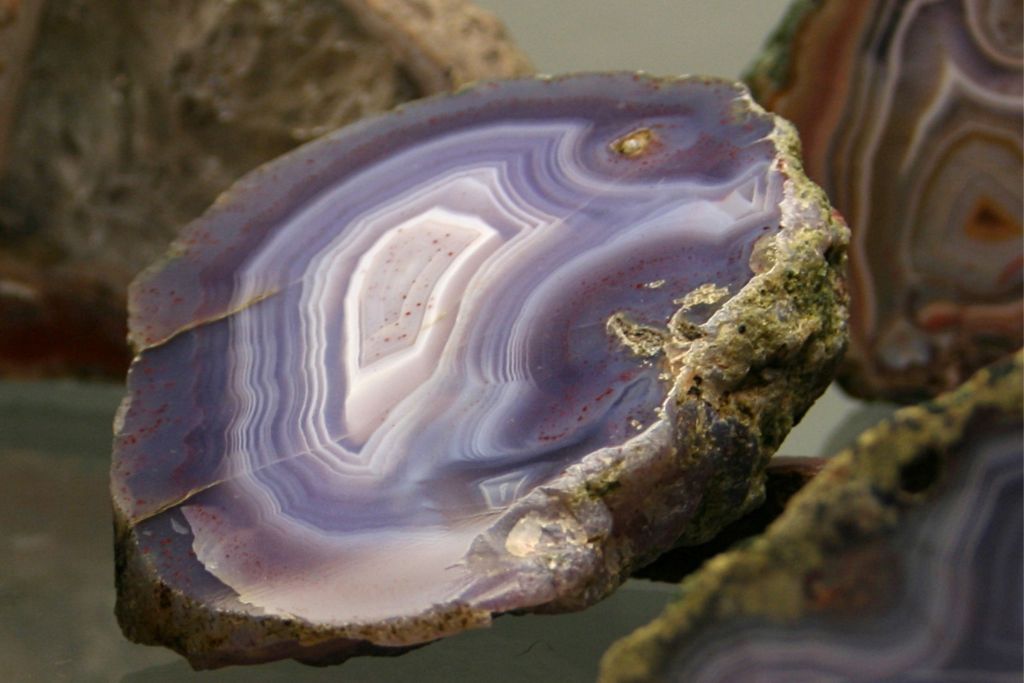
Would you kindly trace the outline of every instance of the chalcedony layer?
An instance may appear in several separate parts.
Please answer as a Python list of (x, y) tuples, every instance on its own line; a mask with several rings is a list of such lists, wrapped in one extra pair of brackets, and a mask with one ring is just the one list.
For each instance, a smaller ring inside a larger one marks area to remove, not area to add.
[(955, 387), (977, 369), (1024, 344), (1023, 298), (1024, 290), (1022, 211), (1024, 206), (1022, 140), (1024, 128), (1024, 25), (1020, 3), (1013, 0), (872, 0), (799, 1), (749, 78), (758, 101), (796, 124), (803, 142), (808, 175), (822, 186), (852, 227), (851, 272), (851, 346), (843, 379), (846, 386), (861, 395), (916, 399)]
[[(806, 373), (817, 392), (842, 345), (841, 297), (833, 270), (842, 262), (843, 230), (816, 189), (801, 180), (789, 130), (753, 105), (743, 88), (720, 81), (662, 81), (624, 74), (488, 84), (345, 129), (249, 175), (181, 236), (168, 257), (140, 277), (131, 289), (131, 339), (138, 350), (118, 423), (111, 487), (120, 524), (141, 561), (184, 598), (288, 623), (301, 622), (380, 646), (414, 645), (514, 609), (582, 607), (610, 591), (633, 558), (674, 542), (705, 496), (700, 486), (721, 476), (712, 470), (691, 482), (690, 509), (667, 516), (613, 556), (618, 505), (601, 500), (631, 468), (678, 456), (681, 376), (716, 398), (730, 384), (716, 325), (749, 326), (749, 343), (765, 344), (734, 366), (743, 377), (776, 340), (751, 312), (773, 319), (785, 335), (831, 333)], [(800, 314), (775, 299), (743, 307), (740, 293), (757, 273), (783, 261), (787, 239), (801, 250), (788, 266), (800, 279), (805, 259), (816, 267), (818, 328), (799, 329)], [(742, 423), (724, 418), (713, 439), (738, 431), (736, 451), (739, 499), (706, 527), (739, 513), (760, 481), (760, 462), (779, 434), (760, 440)], [(784, 432), (803, 408), (775, 401)], [(122, 575), (122, 624), (133, 607)], [(705, 383), (696, 358), (715, 357)]]

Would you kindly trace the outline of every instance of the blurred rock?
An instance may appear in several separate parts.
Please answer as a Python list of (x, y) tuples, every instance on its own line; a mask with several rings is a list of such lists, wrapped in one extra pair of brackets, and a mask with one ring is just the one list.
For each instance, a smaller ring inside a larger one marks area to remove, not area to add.
[(824, 458), (810, 457), (774, 456), (765, 469), (765, 497), (760, 505), (727, 526), (707, 542), (695, 545), (682, 546), (666, 552), (653, 562), (634, 573), (634, 577), (666, 582), (678, 582), (701, 567), (704, 562), (742, 542), (760, 534), (783, 512), (790, 498), (819, 473), (828, 461)]
[(902, 410), (863, 435), (855, 447), (836, 456), (791, 502), (764, 534), (743, 547), (714, 558), (682, 583), (680, 598), (657, 619), (614, 645), (603, 658), (601, 681), (737, 681), (757, 672), (757, 681), (835, 680), (852, 681), (961, 680), (1020, 680), (1022, 662), (1022, 494), (1024, 490), (1024, 445), (1022, 441), (1022, 353), (1011, 360), (980, 372), (964, 386), (931, 402)]
[(850, 348), (838, 377), (846, 390), (862, 398), (917, 402), (955, 388), (976, 370), (1019, 348), (1024, 342), (1024, 252), (1022, 153), (1024, 146), (1024, 14), (1020, 0), (942, 0), (931, 2), (894, 2), (890, 0), (795, 0), (746, 79), (758, 100), (767, 108), (792, 121), (800, 132), (807, 175), (822, 186), (853, 230), (850, 248)]

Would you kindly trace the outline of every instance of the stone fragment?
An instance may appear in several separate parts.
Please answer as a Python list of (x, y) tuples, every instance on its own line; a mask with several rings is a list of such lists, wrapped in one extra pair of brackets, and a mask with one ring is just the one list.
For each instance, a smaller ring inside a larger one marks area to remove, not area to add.
[(28, 71), (28, 62), (36, 40), (40, 16), (43, 8), (44, 0), (0, 0), (0, 174), (2, 174), (7, 154), (8, 140), (12, 131), (15, 111)]
[(861, 397), (916, 401), (956, 387), (975, 370), (1024, 345), (1024, 230), (1024, 158), (1021, 151), (1024, 132), (1024, 10), (1019, 0), (797, 0), (747, 78), (759, 103), (796, 124), (802, 140), (808, 175), (823, 188), (851, 225), (851, 347), (840, 376), (845, 388)]
[(1024, 354), (981, 371), (959, 389), (920, 406), (908, 407), (862, 435), (853, 449), (840, 453), (799, 493), (766, 532), (743, 547), (715, 557), (681, 583), (681, 597), (656, 620), (615, 644), (603, 657), (601, 682), (671, 681), (704, 682), (750, 680), (769, 682), (836, 680), (871, 683), (928, 680), (1012, 681), (1021, 679), (1024, 645), (1021, 587), (1024, 583), (1024, 509), (1024, 424), (1022, 394)]

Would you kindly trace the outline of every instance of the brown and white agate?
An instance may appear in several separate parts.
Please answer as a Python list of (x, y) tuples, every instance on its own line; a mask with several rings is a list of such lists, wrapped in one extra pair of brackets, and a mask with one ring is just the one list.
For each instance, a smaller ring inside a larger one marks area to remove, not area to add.
[(1024, 638), (1021, 589), (1024, 584), (1024, 403), (1022, 397), (1024, 354), (1020, 354), (979, 373), (959, 389), (920, 406), (908, 407), (862, 435), (854, 449), (839, 454), (795, 497), (767, 532), (738, 549), (713, 558), (681, 584), (681, 597), (654, 622), (615, 644), (603, 658), (601, 681), (608, 683), (675, 681), (702, 683), (754, 680), (766, 682), (835, 681), (890, 683), (909, 681), (1015, 681), (1024, 676)]
[(660, 79), (622, 73), (496, 82), (415, 104), (327, 136), (249, 174), (183, 233), (168, 255), (136, 280), (130, 294), (131, 338), (137, 350), (117, 424), (111, 487), (117, 521), (118, 617), (129, 638), (170, 645), (201, 667), (288, 657), (324, 663), (367, 652), (392, 652), (488, 623), (496, 613), (580, 609), (608, 595), (631, 573), (681, 538), (701, 541), (760, 501), (764, 463), (829, 380), (845, 344), (844, 227), (819, 189), (802, 177), (793, 128), (759, 108), (739, 84), (712, 79)]
[(796, 3), (748, 77), (758, 101), (796, 124), (803, 142), (808, 175), (823, 187), (853, 229), (851, 256), (851, 346), (842, 378), (845, 387), (860, 396), (917, 400), (954, 387), (977, 369), (1024, 344), (1024, 269), (1022, 142), (1024, 131), (1024, 55), (1022, 5), (1018, 0), (802, 0)]

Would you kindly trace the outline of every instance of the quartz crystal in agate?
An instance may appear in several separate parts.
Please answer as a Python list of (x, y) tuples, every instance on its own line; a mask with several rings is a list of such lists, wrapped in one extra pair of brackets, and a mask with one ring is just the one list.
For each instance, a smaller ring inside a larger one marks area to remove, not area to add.
[(173, 646), (199, 667), (291, 657), (310, 662), (333, 662), (361, 652), (392, 652), (478, 625), (508, 610), (577, 610), (597, 600), (678, 538), (700, 541), (759, 501), (764, 462), (830, 377), (845, 343), (844, 252), (847, 231), (818, 188), (802, 177), (792, 127), (760, 109), (741, 86), (713, 79), (662, 80), (617, 73), (493, 83), (410, 106), (328, 136), (248, 175), (184, 232), (166, 258), (137, 279), (130, 292), (131, 338), (137, 350), (117, 424), (112, 483), (117, 527), (118, 617), (129, 638)]
[(1024, 344), (1022, 256), (1024, 85), (1024, 14), (1019, 0), (800, 0), (794, 6), (748, 78), (759, 102), (795, 123), (801, 135), (808, 175), (822, 186), (851, 225), (851, 346), (842, 375), (844, 386), (862, 396), (917, 400), (954, 387), (977, 369)]
[(749, 680), (752, 672), (764, 683), (799, 681), (901, 682), (906, 681), (1019, 681), (1024, 673), (1022, 507), (1024, 488), (1024, 431), (1022, 393), (1024, 353), (978, 373), (957, 391), (904, 410), (865, 433), (853, 449), (839, 454), (797, 495), (766, 533), (738, 550), (716, 557), (681, 585), (681, 597), (655, 621), (614, 645), (604, 657), (600, 680), (606, 683), (673, 681), (704, 683)]

